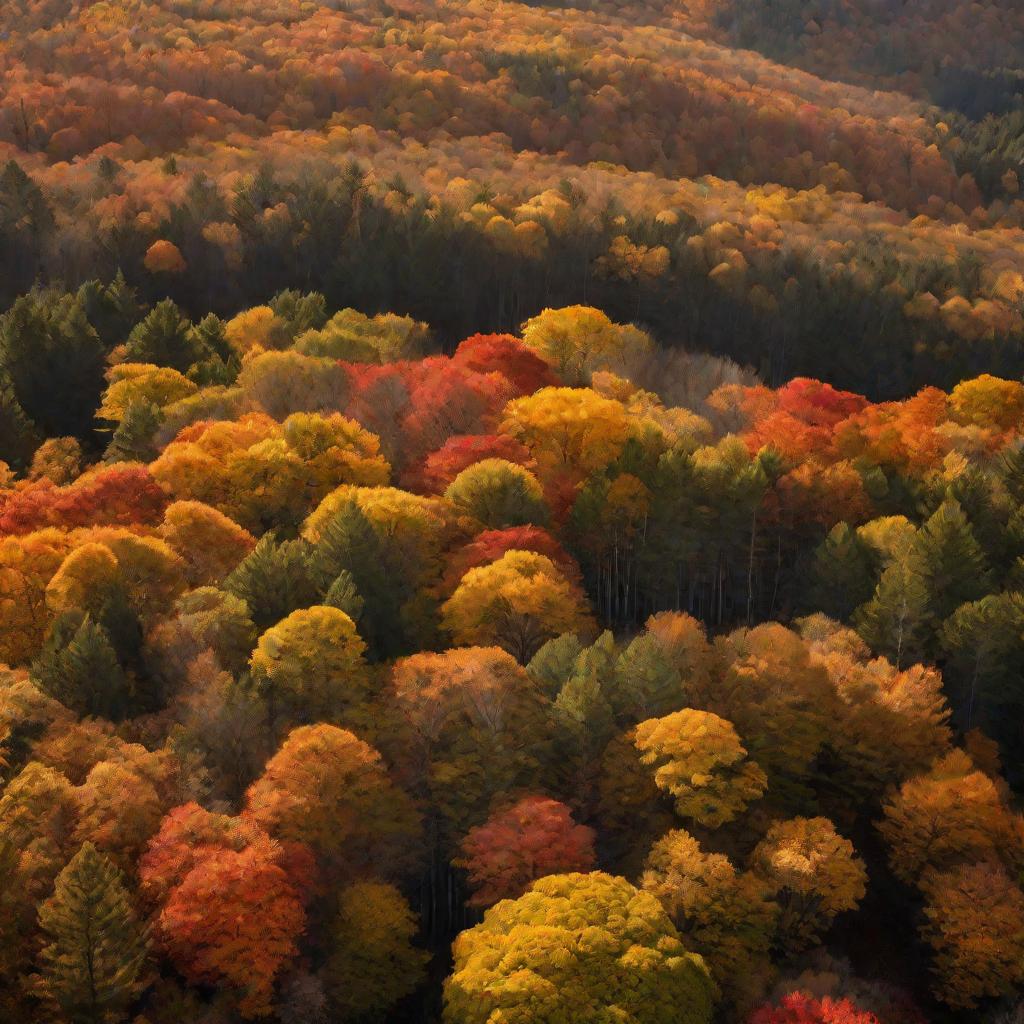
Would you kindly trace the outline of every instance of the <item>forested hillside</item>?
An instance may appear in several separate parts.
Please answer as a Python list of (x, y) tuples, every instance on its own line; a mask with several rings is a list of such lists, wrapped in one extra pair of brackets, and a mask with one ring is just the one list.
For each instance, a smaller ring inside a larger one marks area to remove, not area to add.
[(1024, 13), (1011, 0), (771, 0), (581, 0), (577, 4), (463, 0), (8, 0), (0, 23), (0, 1022), (65, 1024), (1020, 1024), (1024, 1017), (1024, 324)]

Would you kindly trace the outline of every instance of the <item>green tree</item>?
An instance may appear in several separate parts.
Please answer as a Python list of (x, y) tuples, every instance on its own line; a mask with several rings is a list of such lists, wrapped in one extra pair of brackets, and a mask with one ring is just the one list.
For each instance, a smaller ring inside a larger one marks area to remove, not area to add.
[(947, 498), (916, 534), (912, 551), (918, 555), (922, 579), (928, 592), (929, 610), (936, 626), (947, 618), (959, 605), (982, 597), (988, 589), (990, 576), (988, 564), (971, 526), (959, 503), (954, 498)]
[(130, 361), (172, 367), (184, 373), (192, 364), (212, 354), (204, 346), (202, 336), (195, 334), (190, 324), (176, 304), (171, 299), (165, 299), (154, 307), (146, 317), (133, 328), (126, 343), (126, 355)]
[(150, 462), (159, 454), (154, 438), (164, 418), (159, 407), (154, 404), (146, 402), (134, 402), (129, 405), (123, 418), (113, 432), (109, 443), (104, 454), (105, 459), (110, 462), (127, 461)]
[(92, 715), (114, 720), (122, 719), (129, 712), (132, 692), (130, 681), (123, 670), (106, 629), (88, 614), (80, 616), (71, 612), (55, 621), (45, 648), (32, 666), (32, 676), (42, 690), (81, 716)]
[(273, 625), (295, 610), (315, 604), (319, 596), (319, 590), (314, 582), (308, 545), (303, 540), (294, 540), (278, 543), (271, 534), (265, 534), (253, 549), (226, 578), (222, 588), (245, 601), (255, 624), (263, 630)]
[(147, 933), (135, 913), (118, 870), (87, 841), (57, 878), (54, 893), (39, 909), (39, 924), (48, 941), (39, 954), (38, 992), (72, 1024), (106, 1024), (123, 1019), (129, 1007), (143, 987), (141, 977), (148, 950)]
[(549, 519), (540, 484), (530, 470), (501, 459), (485, 459), (462, 470), (445, 491), (445, 496), (460, 512), (477, 520), (488, 528), (497, 529), (528, 524), (545, 525)]
[(343, 573), (347, 573), (363, 605), (358, 618), (360, 632), (374, 655), (380, 659), (401, 651), (400, 611), (402, 600), (402, 584), (383, 569), (388, 563), (382, 543), (369, 520), (354, 499), (343, 504), (322, 530), (312, 556), (313, 572), (322, 593), (328, 594)]
[(832, 618), (844, 621), (849, 619), (856, 608), (870, 600), (877, 581), (877, 570), (871, 548), (848, 523), (842, 522), (833, 527), (825, 539), (815, 550), (811, 568), (810, 586), (806, 603), (809, 610), (822, 612)]
[(857, 610), (854, 620), (858, 633), (876, 652), (887, 656), (899, 667), (923, 658), (932, 621), (929, 608), (929, 592), (919, 566), (919, 560), (909, 554), (893, 561), (883, 572), (871, 600)]

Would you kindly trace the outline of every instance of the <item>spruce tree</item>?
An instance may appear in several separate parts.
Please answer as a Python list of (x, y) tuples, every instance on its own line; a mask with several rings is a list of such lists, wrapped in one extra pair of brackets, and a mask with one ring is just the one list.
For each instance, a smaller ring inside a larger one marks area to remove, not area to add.
[(18, 400), (10, 381), (0, 371), (0, 459), (16, 469), (26, 466), (31, 460), (32, 455), (39, 442), (39, 438), (34, 426), (25, 413)]
[(323, 599), (325, 605), (332, 606), (345, 612), (358, 625), (364, 609), (364, 602), (357, 589), (350, 573), (346, 570), (342, 570), (329, 588)]
[(142, 987), (141, 977), (148, 950), (148, 937), (132, 906), (127, 890), (116, 867), (87, 841), (58, 876), (53, 895), (39, 910), (39, 926), (48, 941), (39, 954), (39, 970), (35, 978), (37, 992), (71, 1024), (106, 1024), (123, 1019)]
[(924, 657), (929, 635), (933, 626), (933, 618), (930, 612), (929, 592), (921, 571), (920, 560), (910, 552), (906, 557), (893, 561), (882, 574), (871, 600), (859, 608), (854, 617), (855, 626), (860, 635), (875, 652), (887, 656), (900, 668)]
[(399, 652), (402, 646), (400, 606), (403, 581), (387, 571), (386, 552), (370, 522), (354, 500), (344, 504), (327, 524), (313, 553), (313, 566), (316, 580), (322, 588), (328, 588), (341, 572), (347, 572), (364, 603), (360, 623), (360, 633), (376, 658), (384, 658)]
[(871, 549), (848, 523), (842, 522), (834, 527), (814, 552), (811, 568), (811, 583), (807, 603), (807, 611), (820, 611), (837, 620), (847, 620), (855, 609), (870, 599), (877, 581), (876, 570)]
[(954, 498), (947, 498), (921, 528), (915, 538), (912, 553), (920, 567), (921, 576), (928, 593), (929, 610), (937, 627), (961, 604), (981, 598), (988, 591), (990, 574), (986, 558), (959, 503)]
[(32, 666), (32, 676), (42, 690), (81, 716), (98, 716), (116, 721), (122, 719), (131, 709), (131, 683), (121, 666), (106, 629), (89, 615), (79, 616), (71, 612), (55, 622), (45, 647)]
[(171, 367), (184, 373), (193, 363), (207, 355), (193, 333), (190, 324), (172, 300), (166, 299), (156, 305), (144, 319), (133, 328), (126, 343), (126, 355), (130, 361), (149, 363)]
[(154, 438), (164, 418), (158, 406), (145, 402), (133, 402), (128, 407), (124, 417), (113, 433), (109, 444), (105, 452), (105, 459), (110, 462), (127, 461), (150, 462), (158, 455), (158, 449)]
[(277, 543), (271, 534), (266, 534), (225, 580), (223, 589), (247, 602), (254, 624), (262, 631), (274, 625), (293, 611), (316, 604), (323, 592), (316, 586), (311, 569), (309, 549), (304, 541), (294, 540)]

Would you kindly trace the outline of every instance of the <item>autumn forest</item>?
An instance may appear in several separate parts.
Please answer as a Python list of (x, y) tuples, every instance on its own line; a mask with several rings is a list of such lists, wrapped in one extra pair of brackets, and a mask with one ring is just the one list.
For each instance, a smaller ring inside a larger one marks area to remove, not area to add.
[(38, 1024), (1024, 1024), (1024, 8), (1015, 0), (441, 0), (5, 0), (0, 14), (0, 1022)]

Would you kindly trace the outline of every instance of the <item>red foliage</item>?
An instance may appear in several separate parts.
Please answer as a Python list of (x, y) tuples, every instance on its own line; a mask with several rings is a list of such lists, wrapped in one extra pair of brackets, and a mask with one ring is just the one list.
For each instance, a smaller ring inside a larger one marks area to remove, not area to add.
[(516, 389), (519, 396), (531, 394), (543, 387), (557, 384), (558, 380), (548, 364), (540, 358), (519, 339), (509, 334), (474, 334), (460, 343), (453, 356), (454, 363), (479, 373), (500, 372)]
[(450, 558), (444, 579), (445, 592), (452, 592), (465, 574), (471, 569), (496, 561), (509, 551), (516, 550), (536, 552), (550, 558), (563, 572), (570, 582), (579, 583), (581, 576), (579, 567), (575, 560), (546, 529), (532, 525), (522, 525), (513, 527), (483, 531), (467, 544), (453, 553)]
[(428, 455), (421, 466), (407, 475), (406, 483), (414, 489), (426, 493), (442, 493), (462, 470), (484, 459), (499, 458), (534, 470), (535, 463), (528, 449), (517, 440), (502, 434), (478, 434), (474, 435), (456, 435), (448, 438), (442, 446)]
[(143, 893), (160, 907), (155, 923), (158, 942), (183, 974), (195, 983), (225, 984), (238, 993), (240, 1011), (247, 1016), (263, 1015), (269, 1010), (276, 976), (297, 951), (296, 943), (305, 926), (304, 898), (312, 882), (313, 862), (308, 850), (296, 844), (278, 845), (253, 820), (210, 813), (193, 802), (170, 811), (138, 864)]
[(97, 525), (123, 526), (154, 525), (160, 521), (168, 502), (168, 497), (143, 465), (117, 465), (88, 474), (70, 485), (59, 487), (44, 478), (0, 496), (0, 535), (25, 534), (50, 526), (57, 526), (67, 529)]
[(881, 1024), (876, 1015), (868, 1011), (860, 1009), (848, 999), (833, 1000), (827, 997), (819, 1000), (799, 992), (794, 992), (785, 996), (777, 1006), (763, 1006), (754, 1011), (748, 1019), (748, 1024)]
[(776, 392), (779, 409), (810, 425), (819, 426), (832, 426), (867, 407), (869, 403), (863, 396), (833, 388), (830, 384), (807, 378), (794, 378)]
[(594, 830), (574, 822), (568, 807), (557, 801), (543, 797), (525, 797), (508, 809), (492, 815), (486, 823), (471, 830), (461, 844), (462, 864), (467, 870), (474, 893), (468, 902), (475, 906), (490, 906), (502, 899), (519, 897), (535, 879), (551, 874), (592, 870), (595, 863)]

